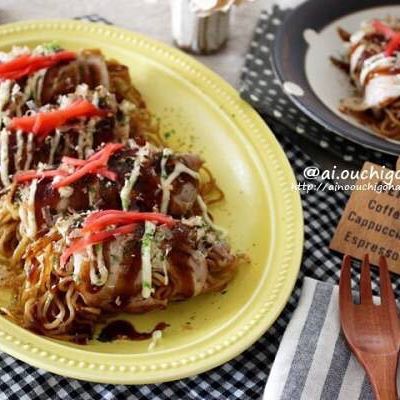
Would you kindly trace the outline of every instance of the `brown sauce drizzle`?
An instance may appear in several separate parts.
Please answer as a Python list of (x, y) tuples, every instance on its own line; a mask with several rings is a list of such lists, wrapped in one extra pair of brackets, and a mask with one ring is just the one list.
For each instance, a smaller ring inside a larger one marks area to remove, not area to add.
[(338, 27), (337, 30), (337, 32), (339, 36), (342, 41), (347, 42), (350, 40), (351, 36), (351, 34), (347, 31), (340, 27)]
[(158, 323), (150, 332), (138, 332), (135, 328), (129, 321), (123, 320), (114, 320), (107, 324), (101, 331), (97, 339), (102, 342), (108, 342), (120, 339), (129, 340), (146, 340), (151, 338), (153, 333), (157, 330), (163, 330), (167, 328), (169, 324), (162, 322)]
[(350, 71), (350, 65), (349, 63), (335, 57), (331, 56), (330, 59), (330, 60), (334, 66), (347, 73), (351, 72)]

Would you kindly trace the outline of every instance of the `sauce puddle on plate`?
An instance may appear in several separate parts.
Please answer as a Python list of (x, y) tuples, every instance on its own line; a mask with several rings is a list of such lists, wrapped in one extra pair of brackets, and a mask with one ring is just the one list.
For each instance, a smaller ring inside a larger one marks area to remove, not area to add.
[(108, 342), (116, 340), (146, 340), (151, 338), (153, 333), (158, 330), (162, 331), (167, 328), (169, 324), (162, 322), (158, 323), (151, 331), (147, 332), (141, 332), (137, 331), (133, 325), (129, 321), (123, 320), (114, 320), (107, 324), (101, 331), (97, 339), (102, 342)]

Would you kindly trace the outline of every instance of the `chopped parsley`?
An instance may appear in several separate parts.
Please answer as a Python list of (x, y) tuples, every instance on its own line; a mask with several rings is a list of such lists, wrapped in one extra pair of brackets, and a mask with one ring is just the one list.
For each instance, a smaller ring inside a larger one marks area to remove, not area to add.
[(149, 232), (144, 234), (141, 240), (144, 247), (149, 247), (151, 245), (153, 238), (153, 237), (152, 233)]
[(54, 53), (59, 51), (62, 49), (60, 45), (55, 41), (54, 41), (47, 43), (43, 44), (43, 48), (46, 52), (50, 53)]
[(145, 281), (144, 283), (143, 281), (143, 287), (149, 289), (151, 289), (152, 288), (149, 282)]
[(168, 139), (173, 135), (176, 133), (175, 129), (171, 129), (173, 130), (170, 130), (164, 133), (164, 137), (167, 139)]

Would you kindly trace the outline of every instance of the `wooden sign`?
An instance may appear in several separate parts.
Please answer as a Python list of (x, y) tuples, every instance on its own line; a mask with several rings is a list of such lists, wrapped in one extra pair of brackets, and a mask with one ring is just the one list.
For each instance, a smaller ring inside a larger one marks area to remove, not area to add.
[[(330, 244), (330, 248), (341, 253), (350, 255), (357, 259), (361, 259), (368, 253), (371, 263), (377, 265), (380, 255), (386, 256), (391, 271), (400, 274), (400, 180), (397, 176), (400, 172), (391, 171), (384, 167), (367, 162), (363, 167), (358, 180), (344, 211), (333, 238)], [(400, 169), (400, 157), (395, 168)], [(393, 180), (388, 179), (391, 175)]]

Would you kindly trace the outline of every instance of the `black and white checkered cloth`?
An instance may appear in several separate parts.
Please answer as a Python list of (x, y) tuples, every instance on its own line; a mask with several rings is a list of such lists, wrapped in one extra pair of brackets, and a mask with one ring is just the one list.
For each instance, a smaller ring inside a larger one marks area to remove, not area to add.
[[(144, 385), (132, 386), (89, 383), (54, 375), (43, 370), (34, 368), (3, 353), (0, 353), (0, 399), (16, 400), (56, 398), (91, 399), (192, 399), (244, 400), (261, 398), (267, 378), (283, 333), (297, 304), (301, 279), (305, 275), (324, 281), (334, 283), (338, 282), (340, 258), (329, 251), (328, 245), (347, 199), (346, 195), (340, 192), (317, 192), (302, 194), (305, 223), (305, 241), (303, 261), (298, 283), (284, 311), (267, 333), (246, 351), (231, 361), (208, 372), (192, 377), (173, 382), (156, 385)], [(295, 172), (299, 182), (304, 182), (303, 171), (306, 167), (314, 164), (286, 135), (287, 128), (280, 125), (272, 126)], [(91, 21), (97, 21), (101, 18), (91, 15)], [(251, 70), (247, 69), (244, 78)]]

